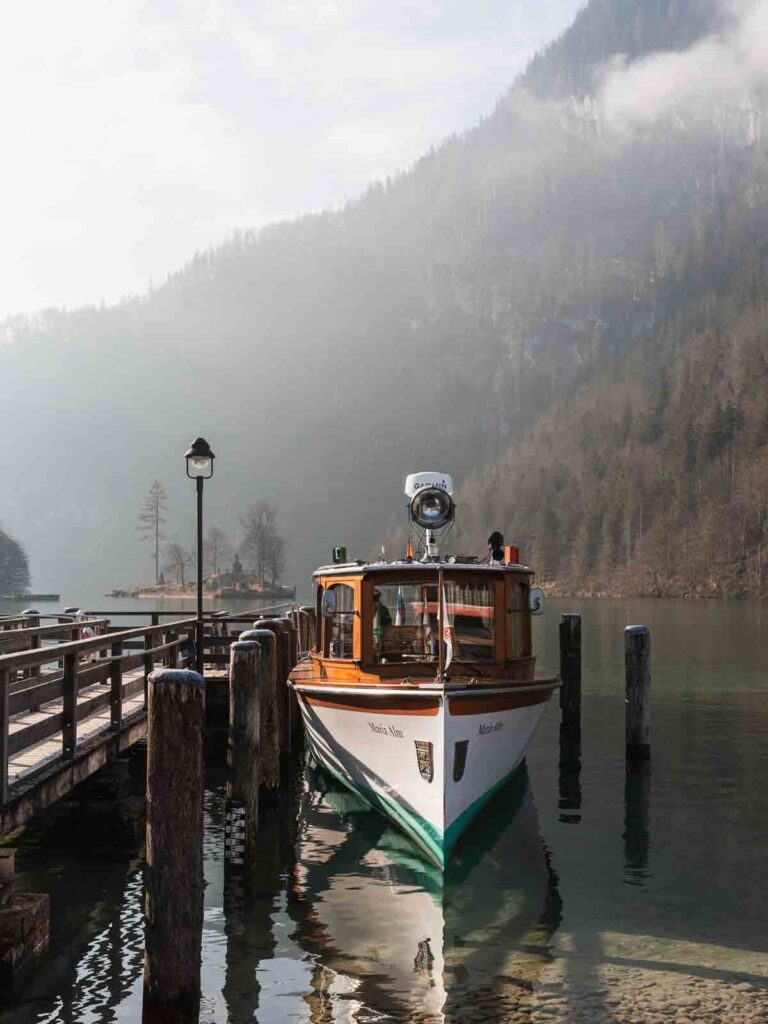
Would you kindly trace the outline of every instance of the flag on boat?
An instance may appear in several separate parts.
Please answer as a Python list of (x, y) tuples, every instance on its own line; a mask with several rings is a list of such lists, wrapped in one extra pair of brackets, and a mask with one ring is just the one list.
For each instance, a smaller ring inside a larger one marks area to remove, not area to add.
[(432, 656), (436, 653), (434, 640), (434, 636), (432, 632), (429, 610), (428, 594), (426, 586), (422, 590), (422, 624), (424, 648), (425, 655)]
[(454, 631), (449, 618), (444, 585), (442, 588), (442, 604), (441, 613), (443, 640), (445, 644), (446, 652), (445, 656), (444, 671), (447, 671), (453, 656), (453, 651)]
[(395, 626), (400, 626), (404, 625), (405, 613), (405, 601), (402, 586), (398, 588), (396, 603)]

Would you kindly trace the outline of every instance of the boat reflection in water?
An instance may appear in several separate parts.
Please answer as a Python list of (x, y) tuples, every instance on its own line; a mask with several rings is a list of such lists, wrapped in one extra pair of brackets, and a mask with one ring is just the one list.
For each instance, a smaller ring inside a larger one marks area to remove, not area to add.
[[(524, 1019), (532, 982), (549, 959), (547, 943), (560, 921), (560, 900), (541, 836), (524, 764), (461, 838), (445, 870), (432, 865), (402, 833), (321, 770), (310, 771), (302, 800), (301, 829), (288, 906), (297, 927), (293, 939), (315, 959), (310, 1020), (394, 1020), (420, 1022)], [(339, 1001), (348, 1001), (348, 1015), (340, 1014)]]

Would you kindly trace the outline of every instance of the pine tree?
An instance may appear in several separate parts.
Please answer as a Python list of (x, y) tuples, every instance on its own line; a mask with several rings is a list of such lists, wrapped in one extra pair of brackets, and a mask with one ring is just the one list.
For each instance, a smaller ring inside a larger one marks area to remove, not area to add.
[(152, 540), (155, 565), (155, 583), (159, 583), (159, 560), (160, 542), (164, 535), (161, 528), (166, 521), (164, 514), (167, 509), (167, 495), (163, 485), (156, 479), (152, 484), (138, 515), (138, 528), (142, 533), (142, 540)]

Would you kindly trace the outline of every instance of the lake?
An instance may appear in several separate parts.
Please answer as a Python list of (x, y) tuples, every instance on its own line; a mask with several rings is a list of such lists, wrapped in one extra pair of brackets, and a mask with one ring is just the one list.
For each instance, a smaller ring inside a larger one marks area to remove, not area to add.
[[(584, 679), (581, 771), (560, 763), (557, 702), (549, 705), (523, 768), (463, 837), (443, 878), (403, 835), (311, 767), (298, 771), (278, 813), (264, 816), (257, 891), (246, 891), (223, 871), (223, 768), (212, 760), (206, 796), (205, 870), (207, 883), (203, 959), (203, 1022), (485, 1022), (768, 1022), (768, 605), (755, 602), (551, 600), (536, 627), (540, 669), (556, 668), (558, 615), (569, 610), (583, 615)], [(52, 893), (52, 955), (13, 1006), (0, 1013), (4, 1023), (140, 1021), (142, 950), (140, 850), (103, 856), (82, 838), (94, 822), (72, 840), (70, 828), (32, 828), (16, 845), (23, 889)], [(626, 776), (624, 755), (623, 630), (628, 623), (649, 625), (652, 639), (653, 749), (651, 764)]]

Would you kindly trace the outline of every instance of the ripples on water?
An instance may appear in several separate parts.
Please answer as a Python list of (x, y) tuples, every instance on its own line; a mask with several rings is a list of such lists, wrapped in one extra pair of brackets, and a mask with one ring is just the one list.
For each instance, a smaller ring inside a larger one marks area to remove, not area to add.
[[(759, 605), (568, 601), (555, 609), (584, 613), (584, 710), (581, 758), (558, 756), (558, 707), (549, 707), (523, 769), (460, 841), (444, 879), (396, 829), (311, 768), (299, 778), (277, 813), (265, 814), (255, 884), (247, 888), (223, 871), (223, 780), (212, 771), (206, 798), (206, 878), (202, 1022), (278, 1022), (595, 1021), (768, 1021), (768, 899), (764, 882), (768, 865), (768, 611)], [(142, 956), (141, 877), (138, 861), (86, 857), (87, 834), (63, 853), (50, 838), (30, 833), (18, 857), (26, 888), (51, 891), (55, 928), (50, 959), (13, 1008), (0, 1015), (4, 1023), (140, 1021)], [(649, 624), (653, 640), (653, 764), (626, 776), (623, 749), (622, 628), (631, 621)], [(540, 665), (556, 664), (556, 612), (539, 629)]]

